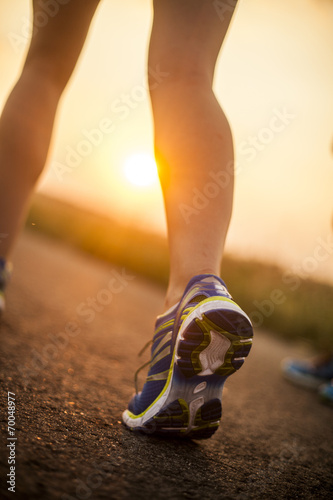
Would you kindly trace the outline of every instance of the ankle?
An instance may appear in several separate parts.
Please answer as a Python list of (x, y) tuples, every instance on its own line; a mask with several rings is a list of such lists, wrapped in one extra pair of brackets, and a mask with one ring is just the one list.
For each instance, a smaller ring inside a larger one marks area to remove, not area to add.
[(181, 289), (177, 289), (173, 287), (172, 289), (168, 288), (164, 304), (164, 311), (167, 311), (179, 302), (183, 294), (185, 288)]
[(188, 283), (194, 276), (202, 274), (213, 274), (219, 276), (219, 273), (212, 269), (204, 268), (196, 272), (190, 273), (181, 277), (177, 277), (177, 279), (173, 279), (170, 277), (169, 285), (167, 291), (164, 306), (164, 310), (166, 311), (179, 302), (181, 298)]

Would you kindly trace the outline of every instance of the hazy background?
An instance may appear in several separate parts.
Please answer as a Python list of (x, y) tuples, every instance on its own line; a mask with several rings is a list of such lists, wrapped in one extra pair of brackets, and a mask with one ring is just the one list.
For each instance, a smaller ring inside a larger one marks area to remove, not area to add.
[[(215, 91), (230, 120), (233, 129), (238, 171), (236, 181), (234, 210), (226, 251), (241, 256), (262, 259), (281, 264), (290, 270), (293, 265), (301, 266), (312, 255), (320, 237), (326, 241), (332, 232), (333, 192), (332, 142), (333, 138), (333, 0), (244, 0), (239, 2), (236, 15), (218, 62), (215, 83)], [(165, 222), (160, 188), (157, 180), (148, 186), (140, 187), (127, 179), (123, 166), (133, 154), (142, 153), (153, 154), (152, 121), (147, 93), (144, 89), (147, 48), (153, 9), (149, 0), (103, 0), (94, 19), (84, 51), (68, 88), (63, 98), (48, 169), (39, 185), (39, 190), (120, 219), (131, 221), (158, 232), (165, 232)], [(31, 12), (29, 0), (0, 1), (0, 104), (2, 108), (10, 89), (19, 73), (28, 44)], [(113, 121), (114, 129), (110, 134), (105, 134), (102, 143), (92, 148), (78, 166), (60, 176), (54, 165), (66, 164), (66, 151), (70, 148), (76, 149), (85, 136), (81, 131), (95, 129), (104, 117)], [(284, 111), (293, 116), (280, 133), (272, 135), (264, 131), (274, 114), (274, 110)], [(333, 254), (323, 262), (308, 276), (333, 283)], [(126, 94), (132, 97), (125, 117), (114, 109), (116, 100), (123, 100)], [(258, 137), (260, 151), (248, 151), (250, 137)]]

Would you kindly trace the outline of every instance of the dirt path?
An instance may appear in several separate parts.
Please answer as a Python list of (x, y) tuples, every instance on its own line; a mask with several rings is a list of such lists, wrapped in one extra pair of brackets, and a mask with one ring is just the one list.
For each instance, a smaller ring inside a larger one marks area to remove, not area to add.
[[(140, 363), (137, 354), (145, 342), (150, 339), (155, 316), (160, 312), (163, 300), (163, 290), (139, 277), (40, 237), (25, 234), (21, 239), (14, 258), (15, 273), (8, 295), (8, 308), (1, 325), (1, 419), (2, 431), (1, 454), (1, 498), (32, 499), (215, 499), (332, 499), (333, 483), (333, 410), (318, 403), (316, 395), (290, 385), (280, 378), (279, 367), (281, 359), (288, 355), (303, 355), (299, 348), (289, 346), (264, 332), (256, 332), (256, 342), (244, 367), (226, 383), (222, 425), (212, 439), (202, 442), (181, 442), (131, 434), (120, 423), (121, 415), (133, 390), (133, 373)], [(9, 472), (7, 438), (7, 391), (15, 393), (16, 411), (16, 493), (10, 493), (5, 483)]]

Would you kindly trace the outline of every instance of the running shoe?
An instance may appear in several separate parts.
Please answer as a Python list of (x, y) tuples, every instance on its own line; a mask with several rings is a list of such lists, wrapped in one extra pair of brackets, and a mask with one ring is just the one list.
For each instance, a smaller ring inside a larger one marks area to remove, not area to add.
[(148, 375), (142, 390), (134, 395), (122, 417), (125, 425), (131, 430), (174, 437), (185, 437), (195, 439), (203, 439), (211, 437), (218, 428), (222, 413), (222, 389), (227, 378), (242, 366), (244, 359), (249, 353), (252, 343), (253, 330), (250, 319), (233, 300), (221, 278), (214, 275), (204, 274), (193, 277), (186, 288), (183, 296), (179, 303), (157, 318), (155, 331), (152, 344)]
[(325, 355), (312, 359), (314, 360), (303, 360), (303, 361), (288, 359), (283, 360), (281, 366), (284, 377), (297, 385), (307, 388), (317, 390), (322, 384), (327, 383), (333, 378), (333, 355)]
[(318, 393), (321, 400), (321, 401), (325, 403), (333, 406), (333, 377), (330, 383), (324, 384), (320, 387)]
[(5, 307), (5, 295), (4, 297), (6, 287), (10, 278), (11, 272), (11, 266), (5, 259), (1, 258), (0, 259), (0, 316), (3, 311), (4, 311)]

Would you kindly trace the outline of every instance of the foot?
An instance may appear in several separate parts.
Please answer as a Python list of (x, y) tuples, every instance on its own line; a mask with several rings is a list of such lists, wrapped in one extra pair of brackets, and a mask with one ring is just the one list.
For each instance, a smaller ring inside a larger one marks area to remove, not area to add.
[(11, 267), (9, 263), (4, 259), (0, 257), (0, 316), (3, 311), (4, 311), (5, 307), (5, 289), (7, 285), (10, 278), (11, 272)]
[(316, 390), (323, 384), (329, 382), (333, 377), (333, 355), (326, 355), (313, 359), (315, 360), (306, 360), (300, 361), (289, 359), (284, 360), (282, 363), (282, 372), (285, 378), (294, 383), (300, 386)]
[(253, 332), (250, 319), (232, 299), (223, 281), (214, 275), (205, 274), (194, 277), (189, 283), (179, 303), (157, 319), (151, 354), (150, 368), (142, 392), (136, 394), (129, 403), (128, 408), (123, 414), (123, 422), (130, 430), (176, 437), (186, 437), (196, 439), (210, 438), (218, 428), (222, 412), (222, 391), (226, 378), (241, 367), (251, 348)]

